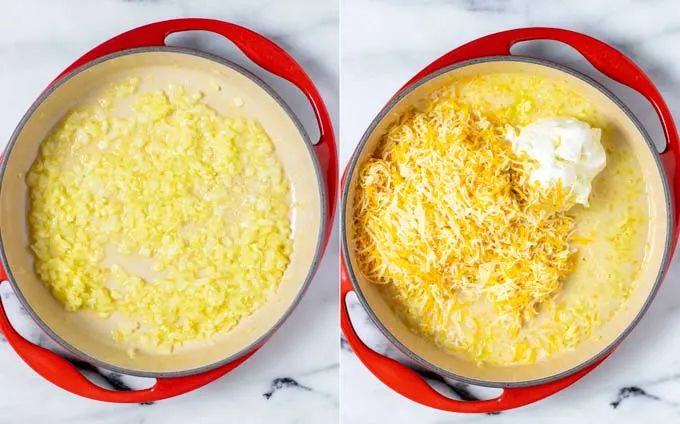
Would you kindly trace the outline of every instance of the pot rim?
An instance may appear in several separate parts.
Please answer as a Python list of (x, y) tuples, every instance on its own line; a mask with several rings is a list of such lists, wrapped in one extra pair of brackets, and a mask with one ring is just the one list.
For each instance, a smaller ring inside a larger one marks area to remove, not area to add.
[(160, 378), (181, 377), (204, 373), (224, 366), (261, 347), (281, 326), (297, 306), (311, 283), (321, 261), (324, 242), (325, 229), (328, 224), (327, 195), (320, 164), (314, 150), (314, 146), (309, 136), (294, 112), (273, 88), (249, 70), (225, 58), (209, 53), (192, 49), (169, 46), (155, 46), (128, 49), (108, 54), (93, 60), (69, 72), (50, 85), (32, 104), (21, 120), (12, 134), (0, 161), (0, 192), (8, 159), (20, 133), (42, 103), (56, 90), (67, 81), (90, 68), (107, 61), (130, 55), (152, 52), (184, 54), (210, 60), (239, 73), (256, 84), (275, 100), (288, 116), (296, 127), (302, 138), (312, 161), (318, 188), (321, 214), (314, 256), (302, 286), (290, 305), (273, 326), (245, 348), (218, 361), (199, 367), (185, 370), (168, 372), (154, 372), (134, 370), (116, 366), (84, 353), (67, 342), (50, 328), (35, 312), (22, 293), (7, 262), (4, 243), (0, 233), (0, 262), (6, 271), (9, 282), (17, 298), (34, 322), (53, 340), (72, 354), (96, 366), (126, 375), (151, 378)]
[[(362, 136), (346, 167), (346, 177), (342, 186), (340, 215), (341, 229), (341, 250), (346, 267), (340, 271), (347, 273), (357, 298), (373, 323), (388, 340), (410, 359), (424, 368), (445, 377), (468, 384), (486, 387), (503, 388), (515, 388), (535, 386), (559, 380), (584, 369), (596, 363), (607, 355), (628, 336), (647, 311), (659, 288), (670, 262), (673, 227), (672, 213), (674, 206), (667, 178), (660, 159), (660, 155), (650, 136), (632, 111), (610, 90), (592, 78), (571, 68), (547, 60), (529, 57), (500, 55), (479, 58), (458, 62), (435, 71), (401, 89), (378, 113)], [(628, 325), (610, 344), (587, 360), (569, 369), (553, 375), (536, 379), (513, 382), (502, 382), (469, 378), (443, 369), (423, 359), (402, 343), (382, 324), (370, 307), (362, 292), (351, 264), (347, 232), (345, 225), (347, 218), (347, 198), (350, 187), (351, 177), (356, 170), (360, 154), (377, 126), (394, 107), (397, 103), (406, 97), (417, 88), (435, 78), (454, 70), (479, 63), (504, 61), (528, 63), (551, 68), (577, 78), (595, 88), (622, 110), (635, 126), (642, 136), (653, 157), (662, 181), (666, 206), (666, 218), (667, 228), (664, 245), (663, 258), (653, 285), (646, 300), (634, 318)], [(347, 299), (340, 299), (342, 303)]]

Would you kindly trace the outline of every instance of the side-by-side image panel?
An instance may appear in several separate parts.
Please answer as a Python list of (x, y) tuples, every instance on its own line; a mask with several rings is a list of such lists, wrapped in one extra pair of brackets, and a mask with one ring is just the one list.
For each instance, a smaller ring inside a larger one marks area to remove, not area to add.
[(338, 248), (336, 209), (338, 188), (339, 8), (337, 1), (252, 2), (127, 1), (32, 1), (3, 6), (0, 20), (3, 106), (0, 127), (6, 139), (0, 170), (0, 295), (0, 363), (0, 423), (119, 423), (146, 422), (339, 423)]
[(648, 347), (677, 338), (680, 326), (673, 323), (673, 297), (677, 291), (677, 271), (671, 264), (678, 232), (675, 207), (676, 167), (680, 146), (670, 107), (678, 104), (677, 81), (658, 66), (673, 61), (660, 52), (647, 31), (623, 35), (616, 25), (606, 24), (611, 13), (630, 23), (661, 12), (639, 4), (621, 8), (614, 2), (600, 2), (597, 8), (566, 10), (555, 2), (532, 3), (530, 8), (498, 2), (454, 2), (433, 4), (348, 0), (341, 9), (341, 164), (345, 177), (341, 190), (341, 421), (357, 423), (408, 422), (430, 423), (481, 422), (639, 422), (648, 417), (677, 417), (675, 411), (660, 412), (667, 395), (652, 382), (664, 380), (674, 360), (670, 352), (650, 357)]
[(0, 424), (242, 423), (247, 424), (456, 424), (534, 424), (680, 422), (678, 363), (680, 276), (674, 256), (680, 234), (680, 138), (675, 121), (680, 104), (679, 5), (672, 1), (594, 0), (589, 2), (470, 0), (231, 0), (24, 0), (0, 8), (0, 131), (4, 136), (0, 164)]

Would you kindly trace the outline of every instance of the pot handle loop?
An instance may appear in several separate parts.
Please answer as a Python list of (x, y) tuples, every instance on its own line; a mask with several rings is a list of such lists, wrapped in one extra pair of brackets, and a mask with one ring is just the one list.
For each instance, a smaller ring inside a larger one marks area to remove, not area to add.
[[(108, 390), (96, 385), (85, 378), (75, 366), (59, 355), (45, 348), (32, 343), (19, 334), (12, 326), (8, 318), (0, 298), (0, 329), (8, 342), (25, 362), (37, 373), (55, 385), (70, 392), (83, 397), (101, 401), (121, 403), (141, 403), (157, 401), (179, 395), (198, 388), (218, 378), (234, 369), (250, 357), (254, 351), (222, 367), (203, 373), (189, 376), (158, 379), (155, 385), (147, 389), (131, 391), (116, 391)], [(3, 282), (8, 279), (5, 272), (0, 265), (0, 275)]]
[(324, 240), (324, 251), (329, 239), (337, 201), (338, 171), (337, 151), (334, 132), (329, 114), (320, 94), (312, 81), (299, 64), (283, 49), (267, 38), (249, 29), (230, 23), (218, 20), (197, 18), (188, 18), (163, 21), (146, 25), (121, 34), (98, 46), (86, 54), (64, 71), (57, 80), (72, 70), (100, 57), (124, 50), (145, 47), (164, 46), (166, 39), (170, 34), (187, 31), (209, 31), (220, 35), (231, 41), (249, 58), (260, 67), (290, 82), (303, 92), (313, 108), (320, 132), (320, 141), (313, 146), (323, 176), (326, 198), (327, 223)]
[(413, 401), (429, 407), (452, 412), (467, 413), (491, 413), (519, 407), (530, 404), (553, 394), (571, 385), (595, 368), (604, 358), (587, 368), (564, 378), (541, 385), (523, 388), (512, 388), (504, 389), (501, 395), (495, 399), (474, 401), (465, 401), (452, 399), (444, 396), (432, 388), (416, 371), (397, 361), (379, 354), (364, 344), (352, 326), (346, 302), (347, 295), (354, 290), (350, 281), (343, 258), (341, 265), (341, 329), (354, 353), (373, 375), (393, 390), (405, 397)]
[[(458, 62), (492, 56), (506, 56), (511, 54), (510, 49), (516, 43), (535, 40), (553, 40), (569, 45), (582, 55), (599, 71), (610, 78), (640, 93), (652, 104), (660, 120), (666, 140), (666, 146), (661, 155), (661, 161), (667, 177), (674, 207), (674, 228), (678, 226), (680, 215), (680, 208), (675, 208), (680, 194), (680, 173), (676, 171), (680, 158), (680, 139), (670, 111), (661, 94), (647, 75), (631, 60), (615, 48), (590, 36), (564, 29), (537, 27), (514, 29), (489, 35), (470, 42), (445, 54), (426, 67), (406, 84), (401, 91), (413, 83), (434, 72)], [(673, 246), (677, 245), (678, 233), (676, 228)]]

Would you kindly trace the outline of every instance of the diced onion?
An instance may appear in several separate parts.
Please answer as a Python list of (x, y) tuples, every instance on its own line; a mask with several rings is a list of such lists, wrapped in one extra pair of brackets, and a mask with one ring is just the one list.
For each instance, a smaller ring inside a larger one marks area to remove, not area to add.
[[(289, 184), (270, 139), (257, 120), (222, 116), (203, 102), (200, 93), (191, 93), (181, 86), (171, 85), (165, 89), (141, 94), (134, 100), (130, 117), (118, 117), (111, 112), (118, 101), (137, 92), (138, 78), (117, 86), (94, 105), (72, 111), (42, 143), (39, 154), (26, 178), (30, 193), (30, 232), (36, 272), (53, 294), (69, 310), (89, 309), (104, 318), (119, 313), (134, 325), (122, 325), (113, 332), (115, 340), (159, 347), (169, 351), (185, 342), (207, 340), (219, 332), (228, 331), (265, 304), (278, 287), (292, 254)], [(125, 257), (148, 258), (157, 277), (146, 279), (121, 263), (105, 264), (106, 250), (112, 246)]]

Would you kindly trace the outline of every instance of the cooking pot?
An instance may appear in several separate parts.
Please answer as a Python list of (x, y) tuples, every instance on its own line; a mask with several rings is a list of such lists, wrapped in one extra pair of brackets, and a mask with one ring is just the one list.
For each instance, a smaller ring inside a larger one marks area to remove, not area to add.
[[(458, 412), (493, 412), (525, 405), (550, 395), (574, 383), (601, 363), (630, 332), (648, 308), (669, 265), (678, 237), (678, 210), (675, 205), (680, 187), (676, 166), (680, 152), (677, 132), (669, 110), (659, 92), (647, 76), (630, 60), (609, 45), (588, 36), (567, 30), (546, 28), (527, 28), (501, 32), (478, 39), (449, 52), (426, 67), (397, 92), (373, 121), (359, 143), (346, 169), (342, 185), (341, 220), (342, 265), (341, 270), (341, 327), (353, 351), (372, 373), (392, 389), (416, 402), (439, 409)], [(358, 271), (351, 231), (353, 203), (359, 168), (372, 154), (386, 130), (405, 111), (424, 99), (436, 88), (453, 79), (495, 73), (514, 73), (536, 75), (565, 85), (592, 101), (601, 115), (612, 124), (637, 161), (646, 185), (650, 225), (647, 254), (642, 261), (642, 270), (632, 283), (632, 291), (626, 305), (588, 339), (572, 351), (564, 352), (533, 364), (504, 367), (478, 365), (471, 361), (450, 354), (409, 330), (389, 306), (377, 288)], [(639, 121), (627, 107), (607, 89), (587, 76), (563, 66), (540, 59), (510, 55), (510, 48), (516, 43), (529, 40), (553, 40), (565, 43), (576, 49), (597, 69), (611, 78), (641, 93), (655, 107), (664, 130), (667, 146), (660, 154)], [(415, 371), (396, 361), (378, 354), (363, 344), (352, 327), (345, 302), (347, 294), (353, 291), (375, 324), (396, 347), (421, 366), (447, 378), (475, 385), (503, 388), (502, 394), (496, 399), (465, 402), (447, 398), (432, 389)]]
[[(328, 112), (314, 84), (296, 61), (276, 44), (251, 30), (230, 23), (206, 19), (179, 19), (150, 24), (119, 35), (90, 51), (68, 68), (44, 91), (27, 112), (12, 135), (0, 165), (0, 253), (2, 281), (8, 280), (22, 305), (44, 332), (75, 356), (94, 365), (124, 374), (156, 378), (156, 385), (145, 390), (122, 392), (109, 391), (91, 383), (62, 357), (26, 340), (13, 329), (4, 311), (0, 307), (0, 326), (10, 344), (24, 361), (47, 380), (73, 393), (93, 399), (115, 402), (148, 402), (170, 397), (195, 389), (227, 373), (248, 359), (282, 324), (299, 302), (314, 275), (330, 235), (336, 199), (337, 167), (335, 140)], [(27, 188), (24, 176), (35, 159), (40, 144), (53, 127), (69, 110), (89, 100), (109, 84), (139, 76), (142, 81), (139, 92), (162, 88), (173, 82), (204, 93), (207, 104), (223, 114), (235, 113), (228, 99), (209, 89), (210, 84), (220, 84), (223, 92), (244, 102), (238, 113), (257, 119), (271, 138), (292, 188), (294, 205), (291, 220), (293, 228), (293, 252), (277, 293), (261, 308), (227, 333), (215, 338), (214, 344), (178, 350), (171, 354), (142, 350), (133, 359), (124, 348), (113, 341), (108, 329), (90, 312), (69, 312), (51, 295), (34, 271), (27, 230)], [(313, 144), (292, 111), (274, 91), (253, 74), (226, 59), (198, 51), (165, 46), (165, 39), (172, 33), (194, 30), (212, 31), (229, 39), (257, 65), (293, 83), (305, 94), (313, 109), (320, 129), (320, 142)]]

